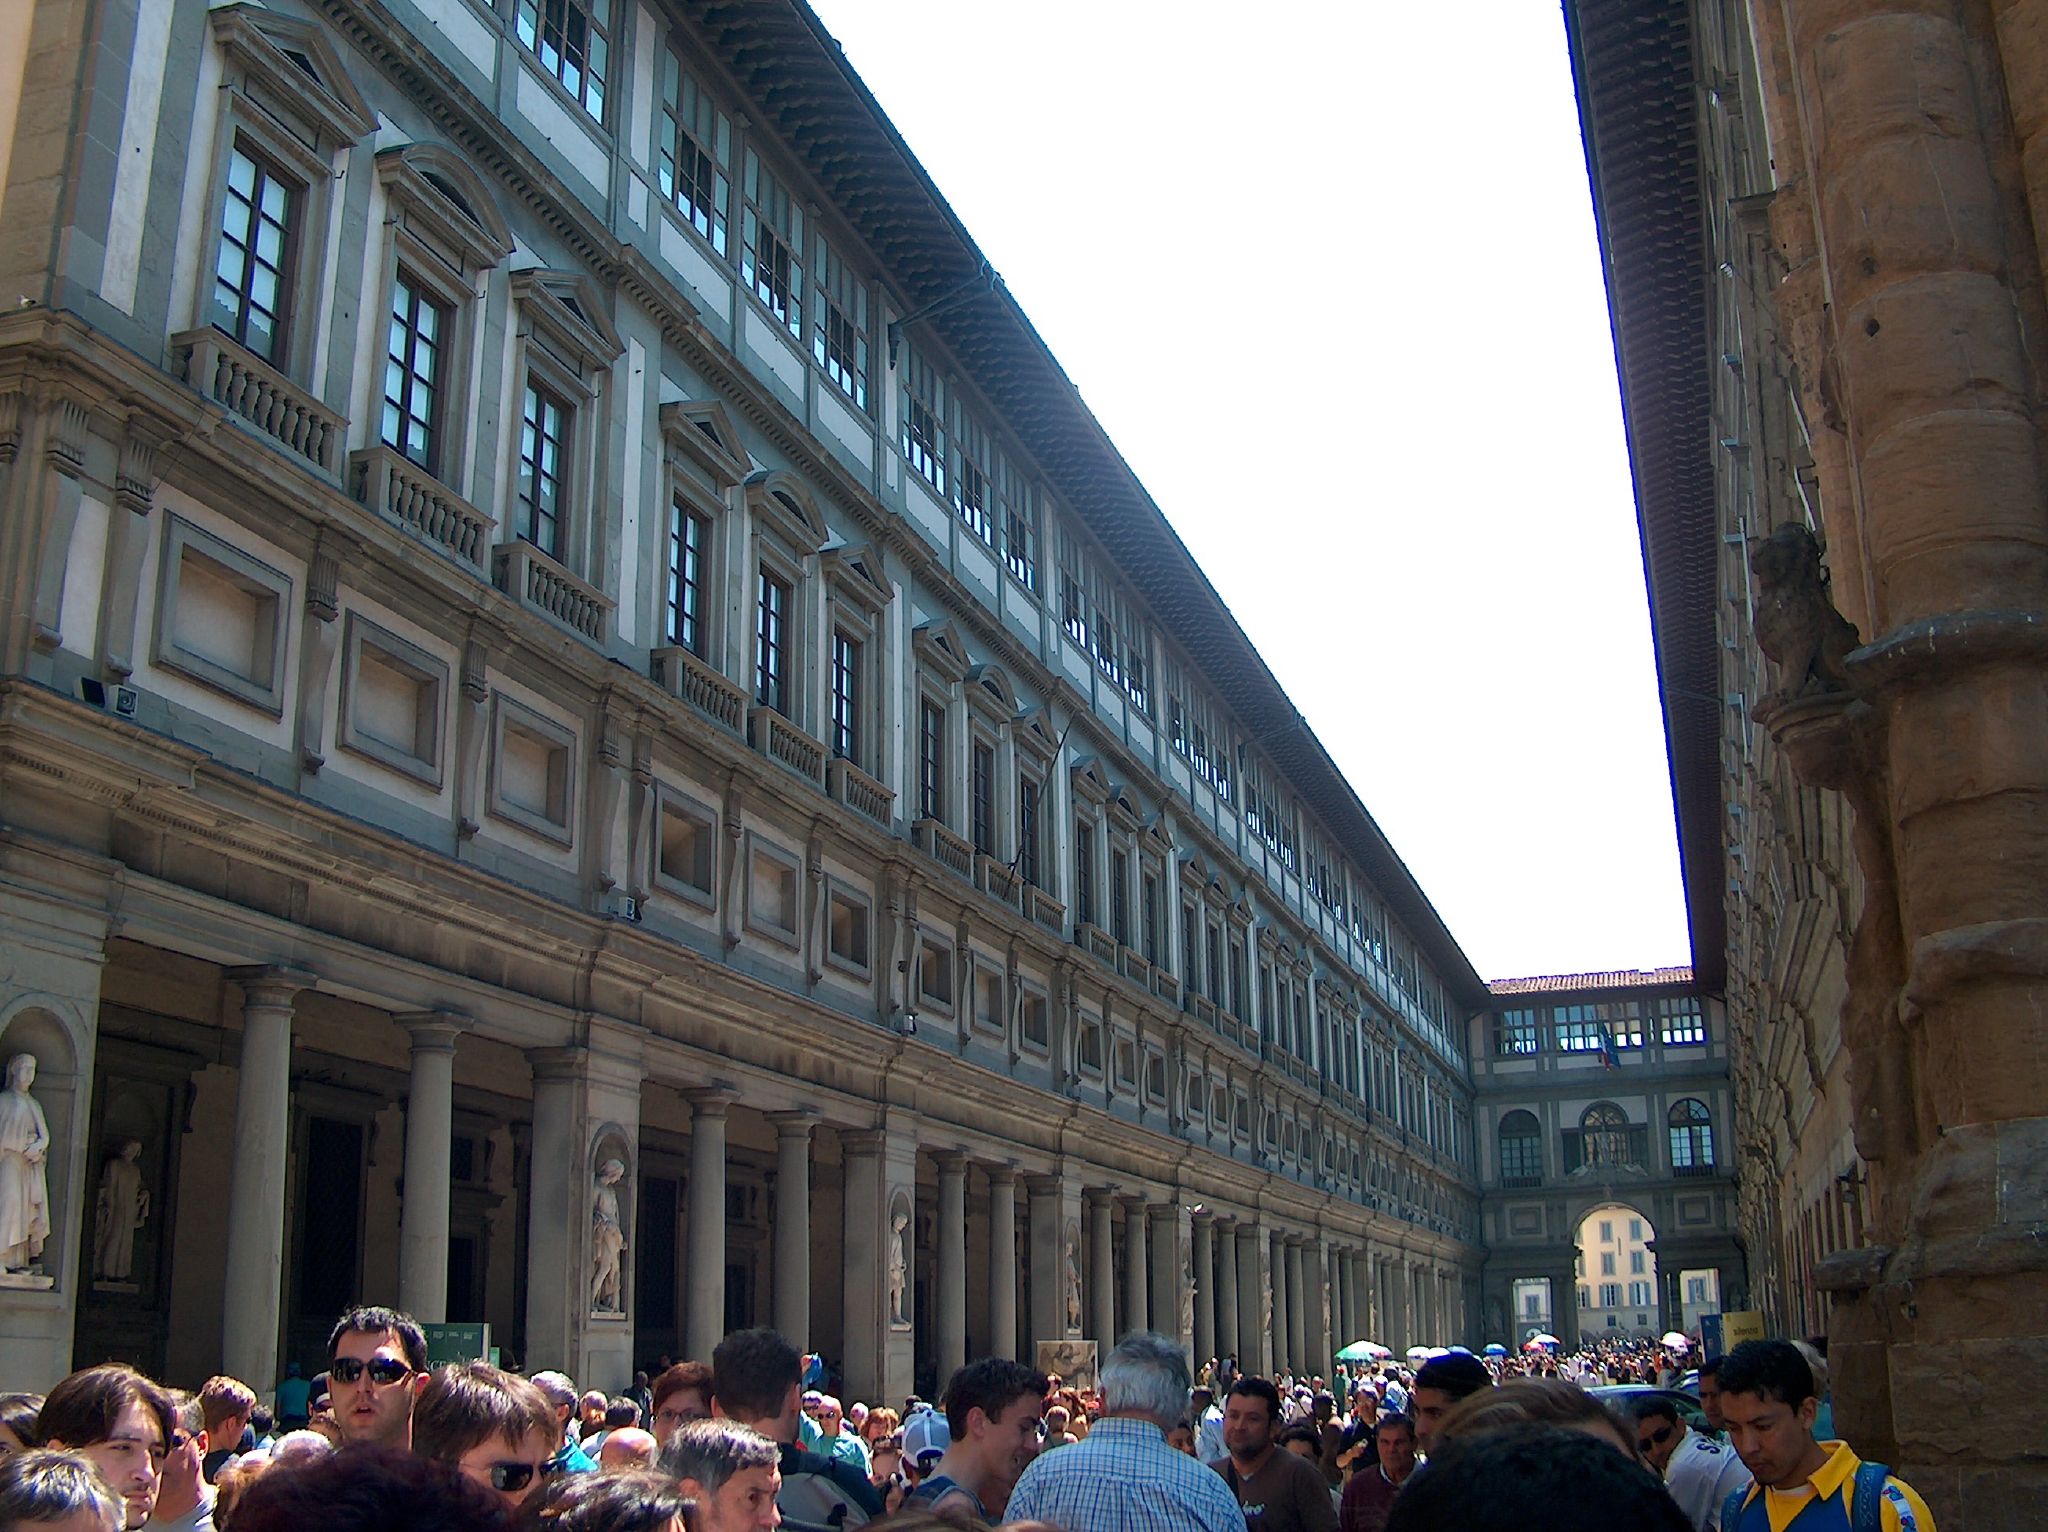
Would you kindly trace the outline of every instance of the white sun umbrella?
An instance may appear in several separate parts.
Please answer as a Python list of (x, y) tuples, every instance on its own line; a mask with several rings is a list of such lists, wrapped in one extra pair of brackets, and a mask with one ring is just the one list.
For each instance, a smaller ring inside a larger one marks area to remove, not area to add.
[(1427, 1360), (1432, 1354), (1430, 1348), (1420, 1345), (1409, 1347), (1405, 1354), (1408, 1359), (1412, 1361)]
[(1679, 1351), (1688, 1351), (1691, 1347), (1690, 1338), (1682, 1332), (1673, 1331), (1664, 1333), (1661, 1344), (1667, 1348)]

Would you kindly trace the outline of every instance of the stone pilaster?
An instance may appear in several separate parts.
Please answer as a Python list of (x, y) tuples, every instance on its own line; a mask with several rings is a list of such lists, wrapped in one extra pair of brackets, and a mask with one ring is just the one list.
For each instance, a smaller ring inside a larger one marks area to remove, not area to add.
[(1116, 1206), (1112, 1188), (1090, 1192), (1088, 1199), (1090, 1238), (1089, 1328), (1103, 1355), (1112, 1347), (1119, 1332), (1115, 1321), (1116, 1309), (1114, 1246)]
[(1192, 1216), (1190, 1234), (1192, 1250), (1193, 1282), (1193, 1315), (1192, 1358), (1197, 1369), (1218, 1353), (1219, 1345), (1216, 1323), (1215, 1219), (1205, 1211)]
[(775, 1328), (801, 1352), (809, 1349), (811, 1302), (811, 1141), (817, 1117), (811, 1110), (770, 1113), (770, 1120), (777, 1132), (777, 1171), (775, 1191), (773, 1241), (773, 1307)]
[(1150, 1251), (1149, 1202), (1145, 1195), (1122, 1197), (1125, 1259), (1124, 1276), (1123, 1333), (1151, 1329), (1149, 1258)]
[(1016, 1241), (1016, 1171), (1007, 1167), (989, 1168), (989, 1308), (992, 1355), (1016, 1359), (1018, 1351), (1018, 1311)]
[(934, 1328), (938, 1386), (942, 1392), (953, 1373), (967, 1362), (967, 1292), (965, 1187), (967, 1164), (965, 1156), (954, 1151), (935, 1155), (938, 1170), (937, 1257), (934, 1267)]

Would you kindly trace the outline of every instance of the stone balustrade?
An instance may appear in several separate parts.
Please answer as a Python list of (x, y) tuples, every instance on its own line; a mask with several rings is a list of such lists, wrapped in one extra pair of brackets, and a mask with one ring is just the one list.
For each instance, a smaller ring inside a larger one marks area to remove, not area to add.
[(346, 436), (347, 418), (325, 406), (272, 366), (219, 330), (206, 328), (179, 333), (170, 338), (174, 370), (181, 371), (188, 385), (331, 477), (335, 474), (339, 449)]
[(493, 579), (498, 588), (528, 607), (539, 612), (602, 647), (606, 641), (607, 618), (614, 605), (612, 599), (528, 541), (521, 539), (496, 547), (493, 556)]
[(349, 489), (356, 500), (374, 513), (399, 524), (466, 563), (480, 568), (495, 522), (418, 465), (382, 444), (349, 455)]
[(848, 807), (887, 827), (892, 823), (894, 792), (843, 757), (834, 757), (828, 767), (828, 786), (833, 796)]
[(742, 733), (748, 698), (743, 690), (691, 651), (678, 645), (653, 649), (650, 656), (651, 677), (659, 685), (732, 733)]
[(756, 705), (748, 710), (747, 730), (750, 743), (761, 754), (780, 763), (819, 786), (824, 786), (826, 753), (825, 746), (771, 707)]

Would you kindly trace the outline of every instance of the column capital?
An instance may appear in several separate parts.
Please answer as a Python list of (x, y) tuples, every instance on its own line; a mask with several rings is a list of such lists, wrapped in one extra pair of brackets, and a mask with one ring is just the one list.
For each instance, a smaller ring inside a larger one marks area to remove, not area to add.
[(555, 1081), (572, 1080), (584, 1076), (588, 1070), (588, 1050), (574, 1045), (530, 1049), (525, 1053), (535, 1081)]
[(1041, 1173), (1026, 1173), (1022, 1178), (1028, 1192), (1033, 1196), (1058, 1196), (1064, 1192), (1066, 1185), (1065, 1178), (1056, 1173)]
[(1091, 1204), (1110, 1205), (1121, 1200), (1120, 1189), (1115, 1182), (1083, 1188), (1084, 1199)]
[(458, 1035), (472, 1028), (472, 1020), (461, 1013), (448, 1011), (423, 1011), (394, 1015), (393, 1021), (410, 1035), (413, 1053), (454, 1052)]
[(843, 1150), (848, 1154), (879, 1155), (886, 1149), (889, 1136), (884, 1130), (871, 1128), (842, 1128), (838, 1135)]
[(952, 1148), (931, 1151), (932, 1158), (941, 1174), (951, 1176), (964, 1176), (967, 1168), (971, 1162), (971, 1157), (964, 1149)]
[(317, 987), (319, 977), (308, 970), (280, 964), (237, 967), (228, 970), (228, 977), (244, 992), (245, 1004), (288, 1009), (299, 992)]
[(986, 1177), (991, 1187), (1003, 1186), (1014, 1188), (1019, 1178), (1019, 1172), (1013, 1164), (985, 1165), (984, 1169)]
[(786, 1139), (797, 1138), (808, 1140), (820, 1120), (820, 1114), (815, 1107), (805, 1106), (791, 1109), (765, 1113), (766, 1120), (773, 1124), (780, 1138)]
[(1154, 1205), (1154, 1200), (1143, 1190), (1118, 1194), (1114, 1199), (1123, 1205), (1127, 1212), (1141, 1214)]
[(737, 1087), (730, 1082), (716, 1081), (699, 1087), (682, 1090), (679, 1094), (690, 1105), (693, 1122), (700, 1120), (723, 1120), (739, 1094)]

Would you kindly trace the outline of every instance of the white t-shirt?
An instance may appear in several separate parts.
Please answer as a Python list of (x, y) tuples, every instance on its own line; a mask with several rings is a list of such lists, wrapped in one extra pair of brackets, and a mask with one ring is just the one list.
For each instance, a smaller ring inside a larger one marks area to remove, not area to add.
[(1751, 1476), (1732, 1447), (1689, 1428), (1666, 1465), (1665, 1478), (1669, 1491), (1696, 1532), (1712, 1532), (1718, 1524), (1721, 1508), (1729, 1494), (1750, 1484)]

